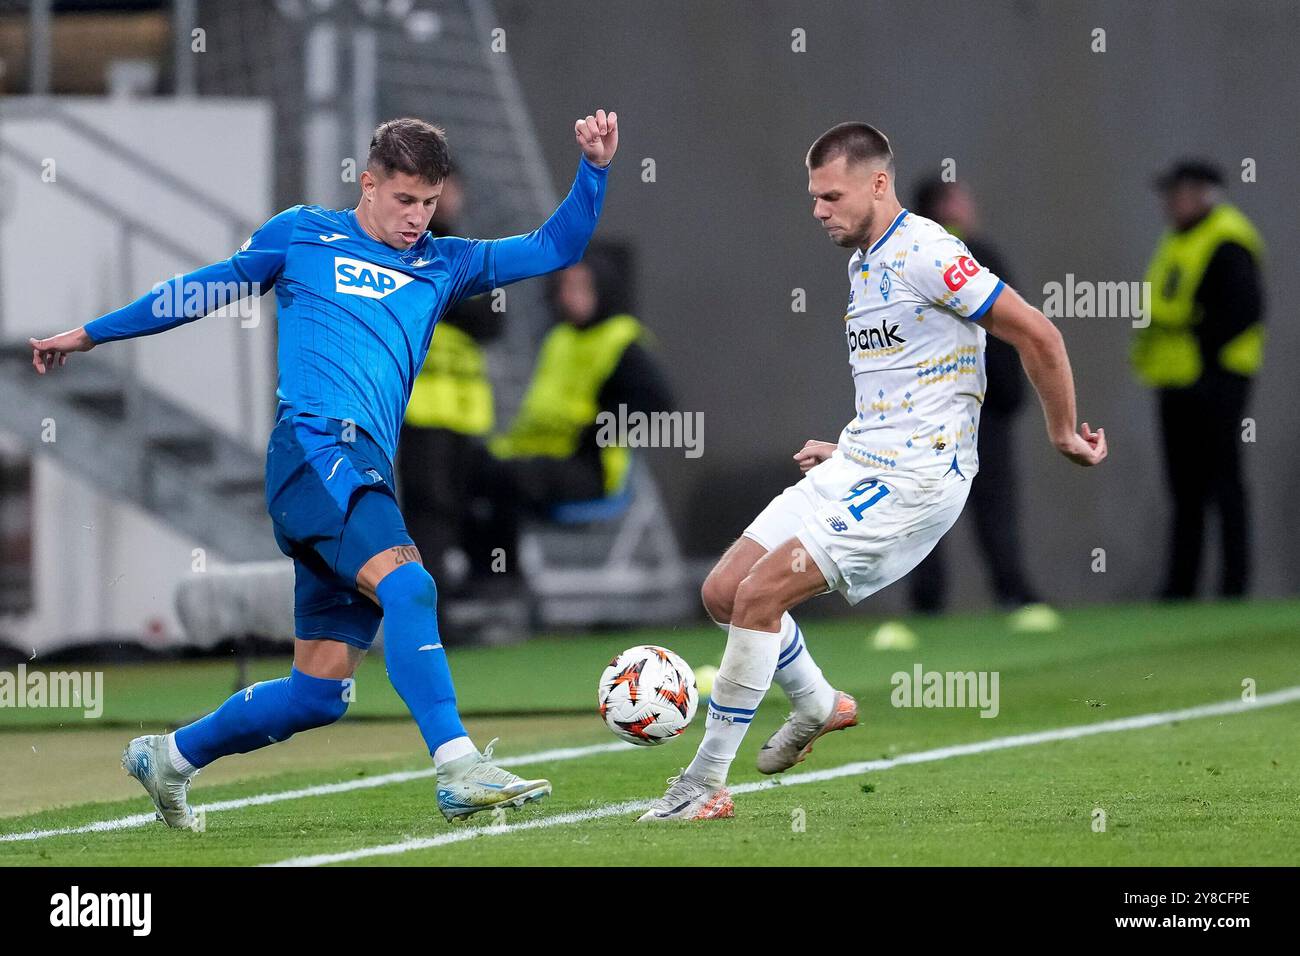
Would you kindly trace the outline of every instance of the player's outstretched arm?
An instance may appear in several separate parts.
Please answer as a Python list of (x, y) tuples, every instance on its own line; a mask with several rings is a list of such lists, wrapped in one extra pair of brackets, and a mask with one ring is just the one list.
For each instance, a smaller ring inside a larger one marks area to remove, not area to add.
[(96, 344), (155, 334), (195, 320), (256, 290), (234, 266), (231, 259), (158, 284), (148, 293), (126, 306), (103, 316), (81, 327), (44, 339), (28, 339), (33, 351), (33, 364), (39, 374), (66, 364), (68, 353), (91, 350)]
[(1056, 326), (1039, 311), (1028, 304), (1011, 287), (1005, 287), (980, 321), (987, 331), (1015, 347), (1031, 382), (1038, 394), (1044, 411), (1049, 438), (1060, 452), (1072, 461), (1083, 466), (1096, 465), (1107, 457), (1107, 448), (1104, 429), (1091, 430), (1086, 422), (1076, 431), (1075, 391), (1070, 365), (1063, 338)]
[(499, 286), (566, 268), (580, 260), (595, 229), (603, 203), (608, 167), (618, 148), (619, 127), (617, 113), (601, 110), (575, 122), (574, 133), (583, 155), (573, 186), (565, 199), (541, 227), (529, 234), (502, 239), (494, 243), (494, 285)]
[(247, 296), (259, 295), (271, 288), (283, 267), (289, 236), (300, 207), (293, 207), (271, 218), (230, 258), (158, 284), (139, 299), (84, 326), (43, 339), (28, 339), (33, 351), (33, 366), (40, 375), (65, 364), (69, 353), (91, 350), (97, 344), (160, 333), (195, 320)]

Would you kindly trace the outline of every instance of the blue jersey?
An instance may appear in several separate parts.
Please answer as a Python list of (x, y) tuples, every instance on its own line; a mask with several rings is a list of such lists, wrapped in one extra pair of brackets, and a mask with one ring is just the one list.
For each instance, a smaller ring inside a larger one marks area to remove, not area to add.
[(436, 322), (459, 299), (572, 265), (580, 259), (595, 228), (603, 200), (607, 171), (583, 159), (569, 194), (549, 219), (531, 234), (495, 240), (440, 237), (426, 233), (409, 249), (402, 252), (370, 237), (358, 223), (354, 210), (327, 210), (317, 206), (294, 206), (269, 219), (232, 257), (179, 278), (184, 294), (172, 284), (160, 285), (135, 302), (89, 323), (84, 330), (97, 343), (158, 333), (204, 316), (233, 298), (230, 289), (275, 289), (278, 312), (278, 420), (301, 413), (357, 424), (392, 458), (413, 383), (425, 359)]

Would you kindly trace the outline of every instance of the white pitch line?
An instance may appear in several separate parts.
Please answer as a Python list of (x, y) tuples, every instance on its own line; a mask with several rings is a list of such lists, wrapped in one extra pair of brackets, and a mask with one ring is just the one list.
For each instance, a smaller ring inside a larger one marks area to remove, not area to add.
[[(436, 771), (432, 767), (420, 770), (389, 773), (374, 777), (348, 780), (336, 783), (317, 785), (286, 791), (267, 793), (204, 804), (194, 809), (210, 812), (220, 812), (315, 796), (322, 796), (378, 787), (428, 778), (436, 775)], [(30, 841), (59, 836), (112, 831), (148, 825), (155, 822), (154, 812), (148, 812), (71, 827), (0, 834), (0, 842)], [(615, 742), (583, 747), (555, 749), (501, 759), (502, 766), (516, 766), (572, 760), (603, 753), (639, 749), (629, 743)]]
[[(1252, 702), (1237, 700), (1068, 727), (1004, 737), (867, 761), (737, 785), (730, 788), (734, 795), (823, 781), (901, 766), (1110, 733), (1147, 728), (1200, 718), (1238, 713), (1300, 701), (1300, 686), (1260, 695)], [(316, 866), (398, 854), (486, 837), (590, 821), (644, 810), (651, 804), (650, 799), (606, 805), (589, 810), (575, 811), (514, 824), (500, 824), (355, 850), (290, 858), (267, 866)]]

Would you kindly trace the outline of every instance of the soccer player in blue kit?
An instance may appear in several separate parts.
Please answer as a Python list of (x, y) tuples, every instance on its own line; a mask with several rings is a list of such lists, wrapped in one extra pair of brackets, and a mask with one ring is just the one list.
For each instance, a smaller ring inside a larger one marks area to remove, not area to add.
[(194, 773), (222, 756), (251, 751), (340, 719), (351, 699), (353, 674), (385, 620), (385, 665), (391, 682), (409, 709), (436, 764), (438, 808), (449, 821), (497, 806), (517, 807), (550, 794), (549, 781), (523, 779), (492, 763), (492, 743), (480, 754), (461, 724), (448, 662), (439, 639), (435, 582), (422, 564), (394, 498), (392, 462), (405, 408), (438, 319), (456, 300), (574, 265), (581, 258), (601, 212), (608, 167), (618, 146), (617, 114), (600, 110), (574, 123), (582, 158), (571, 192), (544, 224), (530, 234), (494, 240), (435, 237), (426, 231), (450, 168), (446, 138), (440, 128), (412, 118), (385, 122), (374, 132), (355, 210), (295, 206), (272, 217), (229, 259), (200, 269), (178, 280), (183, 296), (163, 284), (128, 306), (58, 336), (29, 340), (38, 374), (66, 364), (67, 356), (112, 341), (158, 333), (202, 317), (228, 302), (231, 289), (275, 290), (278, 310), (278, 411), (267, 452), (266, 493), (278, 545), (295, 564), (295, 653), (290, 676), (241, 689), (214, 712), (170, 734), (137, 737), (123, 753), (123, 767), (150, 793), (161, 819), (174, 828), (197, 826), (187, 795)]

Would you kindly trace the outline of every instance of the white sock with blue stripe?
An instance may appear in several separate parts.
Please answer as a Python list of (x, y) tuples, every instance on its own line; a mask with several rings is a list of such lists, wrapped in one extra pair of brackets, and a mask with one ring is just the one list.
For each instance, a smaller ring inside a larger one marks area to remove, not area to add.
[(686, 774), (716, 787), (725, 784), (728, 771), (752, 718), (771, 684), (780, 650), (780, 633), (744, 629), (733, 625), (729, 627), (727, 644), (708, 704), (704, 738), (694, 759), (686, 770)]
[(798, 716), (813, 719), (820, 723), (828, 718), (834, 705), (835, 691), (827, 681), (806, 646), (801, 630), (789, 613), (785, 613), (782, 618), (781, 642), (775, 677), (775, 681), (791, 700), (792, 708)]

